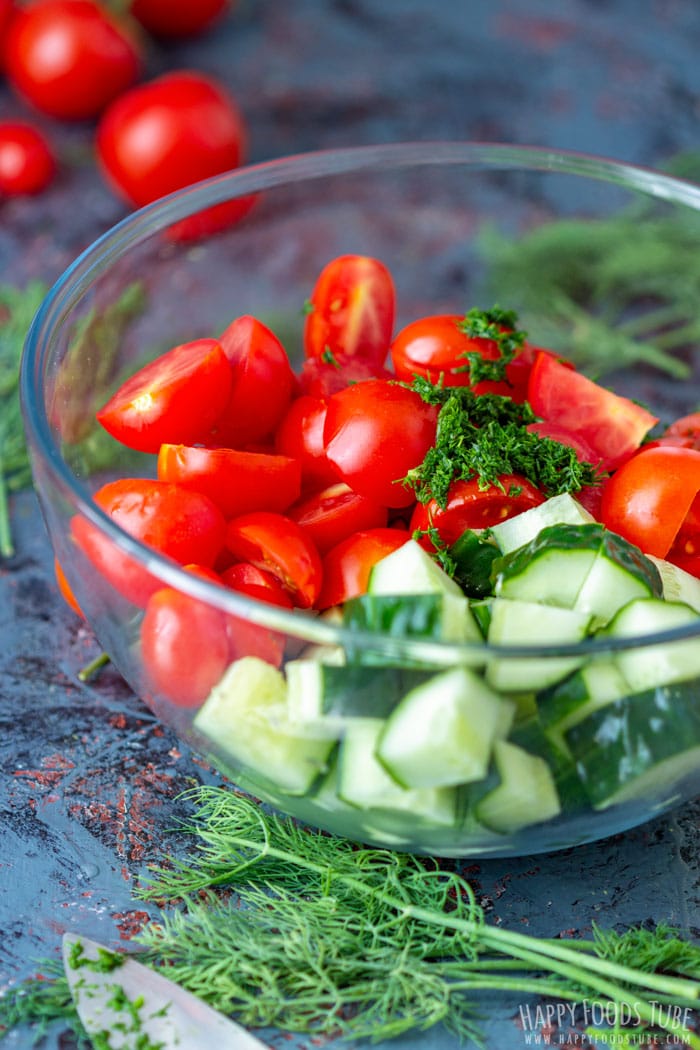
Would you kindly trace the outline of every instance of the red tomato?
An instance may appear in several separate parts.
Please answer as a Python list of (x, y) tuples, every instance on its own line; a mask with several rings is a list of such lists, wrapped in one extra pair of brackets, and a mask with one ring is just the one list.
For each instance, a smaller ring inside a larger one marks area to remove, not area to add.
[(304, 350), (307, 357), (313, 358), (342, 353), (351, 358), (359, 357), (379, 367), (385, 361), (393, 332), (395, 312), (395, 289), (391, 274), (383, 263), (372, 257), (348, 254), (333, 259), (321, 271), (311, 294), (304, 329)]
[(294, 605), (289, 595), (275, 576), (258, 566), (248, 562), (237, 562), (222, 572), (221, 580), (227, 587), (261, 601), (291, 609)]
[(131, 448), (146, 452), (157, 452), (163, 442), (193, 444), (204, 439), (226, 406), (233, 381), (232, 369), (221, 345), (215, 339), (201, 339), (174, 347), (132, 375), (96, 414), (97, 419), (112, 436)]
[[(499, 478), (503, 487), (492, 485), (485, 488), (480, 487), (479, 479), (457, 480), (451, 484), (445, 508), (441, 508), (435, 500), (417, 504), (410, 523), (410, 533), (435, 528), (444, 544), (451, 545), (467, 530), (487, 528), (544, 502), (546, 497), (526, 479), (518, 475), (510, 474)], [(433, 546), (427, 536), (420, 541), (429, 549)]]
[(56, 161), (52, 150), (45, 136), (35, 127), (29, 123), (16, 121), (0, 122), (0, 193), (9, 195), (35, 194), (43, 191), (53, 179), (56, 169)]
[[(136, 478), (109, 482), (94, 494), (94, 500), (116, 524), (141, 542), (183, 565), (194, 563), (212, 567), (223, 546), (226, 533), (226, 523), (221, 511), (205, 496), (174, 484)], [(82, 516), (75, 516), (70, 527), (74, 538), (92, 563), (117, 591), (136, 605), (144, 606), (151, 594), (162, 586), (149, 572)]]
[(323, 561), (323, 584), (316, 606), (321, 610), (332, 607), (360, 594), (366, 593), (371, 570), (374, 564), (407, 542), (411, 535), (406, 530), (397, 528), (378, 528), (358, 532), (344, 540), (325, 554)]
[(600, 456), (586, 441), (581, 435), (570, 431), (558, 424), (546, 421), (529, 424), (526, 429), (543, 437), (573, 448), (579, 461), (594, 464), (599, 462)]
[(0, 71), (3, 71), (5, 66), (5, 57), (6, 39), (10, 24), (17, 10), (17, 6), (14, 0), (0, 0)]
[(603, 470), (614, 470), (638, 449), (647, 432), (659, 421), (641, 406), (605, 388), (558, 360), (550, 353), (538, 352), (530, 374), (527, 399), (536, 415), (548, 423), (558, 425), (580, 438), (596, 453)]
[(17, 92), (41, 111), (59, 119), (80, 120), (95, 118), (113, 100), (135, 82), (141, 71), (141, 49), (127, 25), (94, 0), (37, 0), (19, 8), (8, 29), (5, 48), (5, 68), (10, 83)]
[(659, 446), (640, 451), (624, 463), (605, 483), (602, 494), (601, 520), (610, 529), (638, 546), (645, 553), (664, 558), (668, 555), (693, 505), (696, 495), (700, 489), (700, 451), (675, 446)]
[(152, 35), (167, 38), (183, 38), (196, 35), (208, 28), (221, 16), (228, 6), (228, 0), (187, 0), (131, 0), (129, 11)]
[(356, 491), (387, 507), (398, 508), (410, 505), (415, 499), (414, 491), (401, 484), (408, 471), (420, 465), (435, 439), (438, 410), (436, 406), (427, 404), (413, 391), (390, 381), (376, 379), (357, 383), (333, 395), (328, 402), (324, 434), (327, 457), (337, 468), (340, 478)]
[(67, 605), (78, 615), (82, 618), (85, 617), (74, 594), (69, 582), (61, 565), (56, 557), (54, 560), (54, 571), (57, 584), (60, 592)]
[(303, 392), (316, 398), (325, 399), (354, 383), (374, 378), (395, 379), (395, 375), (382, 366), (362, 357), (354, 357), (342, 352), (338, 352), (333, 355), (308, 358), (303, 363), (300, 375), (300, 387)]
[(284, 348), (276, 336), (263, 324), (252, 316), (243, 316), (234, 320), (221, 335), (220, 343), (233, 369), (233, 384), (225, 408), (219, 415), (212, 437), (216, 444), (239, 447), (260, 441), (271, 436), (289, 407), (297, 383)]
[(229, 522), (226, 535), (226, 544), (231, 553), (238, 559), (249, 562), (269, 572), (279, 580), (290, 595), (294, 604), (303, 608), (313, 607), (320, 591), (322, 574), (321, 559), (312, 541), (303, 529), (289, 518), (272, 512), (258, 511), (236, 517)]
[(349, 536), (359, 531), (387, 526), (388, 509), (357, 493), (341, 482), (332, 485), (303, 499), (289, 509), (288, 515), (308, 532), (319, 552), (323, 554)]
[(700, 449), (700, 412), (694, 412), (680, 418), (671, 423), (666, 429), (661, 439), (674, 438), (686, 443), (686, 447), (690, 447)]
[(277, 428), (275, 436), (275, 444), (277, 451), (283, 455), (296, 459), (301, 463), (302, 487), (307, 490), (314, 490), (323, 487), (337, 479), (336, 469), (326, 458), (323, 436), (327, 406), (325, 401), (311, 396), (302, 395), (293, 400)]
[(159, 480), (178, 483), (185, 487), (205, 494), (218, 506), (227, 518), (253, 510), (283, 511), (298, 499), (301, 491), (301, 467), (299, 461), (283, 456), (241, 451), (225, 448), (210, 448), (162, 443), (158, 454), (157, 469)]
[(139, 207), (200, 180), (238, 167), (243, 158), (246, 133), (243, 120), (237, 106), (224, 87), (211, 78), (194, 71), (187, 70), (169, 73), (125, 92), (103, 114), (97, 130), (98, 159), (105, 177), (114, 190), (130, 204)]

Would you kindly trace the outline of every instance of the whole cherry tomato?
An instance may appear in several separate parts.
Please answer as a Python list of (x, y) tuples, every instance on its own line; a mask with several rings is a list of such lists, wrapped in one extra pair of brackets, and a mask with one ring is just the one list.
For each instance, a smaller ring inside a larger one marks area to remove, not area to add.
[(97, 117), (109, 103), (135, 82), (142, 68), (141, 48), (128, 26), (95, 0), (37, 0), (30, 4), (18, 8), (7, 30), (5, 49), (5, 70), (10, 83), (17, 92), (39, 110), (57, 119), (82, 120)]
[(395, 289), (391, 274), (382, 262), (369, 256), (348, 254), (335, 258), (323, 268), (311, 293), (304, 329), (304, 350), (307, 357), (313, 358), (342, 353), (349, 358), (360, 358), (376, 366), (381, 366), (386, 359), (393, 331), (395, 312)]
[(125, 92), (110, 105), (101, 118), (97, 130), (97, 149), (100, 166), (109, 184), (127, 202), (138, 207), (198, 181), (238, 167), (244, 156), (246, 134), (243, 119), (235, 102), (223, 85), (202, 73), (187, 70), (168, 73)]
[(342, 541), (326, 553), (323, 559), (323, 585), (317, 601), (317, 607), (322, 610), (338, 605), (351, 598), (366, 592), (372, 567), (380, 560), (407, 542), (411, 535), (404, 529), (394, 528), (375, 528), (358, 532)]
[(140, 22), (143, 27), (155, 36), (167, 38), (183, 38), (199, 34), (210, 27), (223, 13), (229, 5), (227, 0), (162, 0), (131, 0), (130, 13)]
[(53, 151), (43, 133), (31, 124), (17, 121), (0, 122), (0, 193), (11, 195), (36, 194), (44, 190), (53, 179), (56, 169), (56, 162)]
[(221, 345), (215, 339), (200, 339), (172, 348), (133, 374), (96, 414), (98, 421), (114, 437), (129, 447), (144, 452), (157, 452), (163, 442), (190, 444), (203, 440), (227, 404), (233, 381), (232, 369)]
[[(467, 529), (482, 529), (487, 528), (544, 502), (545, 496), (533, 485), (523, 477), (512, 474), (501, 476), (499, 485), (493, 484), (483, 488), (477, 478), (456, 480), (450, 486), (446, 506), (441, 508), (434, 499), (416, 505), (410, 524), (410, 531), (425, 532), (430, 529), (435, 529), (443, 543), (451, 546)], [(433, 546), (428, 536), (420, 540), (429, 550)]]
[(226, 535), (226, 546), (237, 559), (250, 562), (269, 572), (280, 581), (298, 607), (309, 608), (315, 605), (321, 586), (322, 571), (320, 556), (311, 538), (298, 524), (287, 517), (273, 512), (257, 511), (236, 517), (228, 523)]
[(288, 509), (288, 515), (308, 532), (320, 553), (324, 553), (355, 532), (386, 526), (388, 517), (387, 508), (356, 492), (341, 481), (306, 497)]
[(312, 491), (323, 487), (338, 479), (336, 469), (327, 459), (323, 437), (327, 405), (324, 400), (306, 395), (302, 395), (293, 400), (276, 430), (275, 437), (275, 447), (279, 453), (296, 459), (301, 463), (302, 489)]
[(324, 436), (327, 457), (337, 468), (340, 478), (356, 491), (387, 507), (398, 508), (410, 505), (415, 499), (414, 492), (402, 483), (408, 471), (420, 465), (435, 439), (438, 411), (436, 406), (425, 403), (417, 393), (394, 382), (378, 379), (356, 383), (328, 399)]

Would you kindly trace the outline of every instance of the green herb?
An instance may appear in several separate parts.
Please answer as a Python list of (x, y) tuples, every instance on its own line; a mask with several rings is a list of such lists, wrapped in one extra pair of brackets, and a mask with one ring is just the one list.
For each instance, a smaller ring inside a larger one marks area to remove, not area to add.
[(514, 311), (504, 310), (497, 305), (489, 310), (471, 309), (458, 326), (469, 338), (489, 339), (495, 343), (498, 355), (495, 359), (489, 360), (476, 350), (466, 353), (471, 386), (483, 380), (496, 381), (503, 381), (507, 379), (506, 368), (525, 341), (525, 333), (516, 330), (517, 316)]
[(504, 396), (489, 394), (476, 395), (469, 387), (444, 388), (419, 377), (412, 386), (427, 403), (440, 404), (436, 436), (421, 465), (409, 472), (404, 482), (413, 487), (420, 503), (434, 498), (440, 507), (446, 506), (450, 487), (455, 480), (478, 479), (480, 487), (503, 486), (500, 477), (507, 474), (521, 475), (548, 495), (579, 491), (583, 486), (597, 483), (594, 465), (580, 462), (573, 448), (531, 432), (526, 427), (537, 419), (527, 403), (519, 404)]
[(331, 366), (339, 370), (340, 365), (336, 357), (330, 347), (326, 346), (323, 352), (321, 353), (320, 358), (323, 363)]
[(62, 965), (58, 960), (43, 960), (40, 967), (40, 975), (8, 989), (0, 997), (0, 1040), (17, 1028), (26, 1026), (32, 1028), (32, 1045), (37, 1045), (54, 1026), (61, 1025), (72, 1033), (79, 1050), (88, 1050), (93, 1045), (79, 1019)]

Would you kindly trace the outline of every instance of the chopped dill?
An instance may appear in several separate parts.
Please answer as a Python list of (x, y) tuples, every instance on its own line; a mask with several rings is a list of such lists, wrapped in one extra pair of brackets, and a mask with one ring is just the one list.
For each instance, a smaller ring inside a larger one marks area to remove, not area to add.
[(463, 320), (457, 327), (470, 338), (489, 339), (497, 345), (498, 357), (489, 360), (476, 350), (466, 353), (470, 381), (472, 385), (485, 380), (492, 381), (502, 381), (507, 380), (506, 368), (523, 345), (525, 340), (525, 333), (516, 329), (517, 317), (515, 311), (502, 309), (497, 305), (488, 310), (473, 308), (468, 311)]

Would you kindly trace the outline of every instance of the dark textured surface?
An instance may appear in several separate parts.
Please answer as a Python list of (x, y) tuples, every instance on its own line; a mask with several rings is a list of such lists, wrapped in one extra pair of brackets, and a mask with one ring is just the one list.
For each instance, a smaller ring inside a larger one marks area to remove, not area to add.
[[(202, 40), (151, 50), (150, 73), (188, 64), (217, 74), (232, 87), (250, 124), (250, 156), (254, 160), (322, 147), (409, 139), (472, 138), (579, 149), (652, 166), (661, 165), (673, 152), (698, 146), (700, 123), (700, 8), (694, 0), (559, 0), (468, 0), (440, 4), (417, 0), (295, 0), (289, 3), (241, 1), (228, 20)], [(97, 653), (96, 642), (64, 606), (53, 584), (51, 556), (33, 496), (29, 492), (12, 500), (17, 556), (0, 566), (0, 986), (34, 972), (36, 959), (57, 953), (63, 929), (74, 929), (113, 943), (129, 937), (148, 916), (130, 894), (133, 876), (162, 854), (182, 790), (202, 779), (216, 781), (108, 670), (90, 688), (78, 684), (76, 671)], [(700, 937), (699, 804), (605, 842), (550, 856), (472, 863), (466, 869), (491, 920), (542, 935), (588, 934), (594, 921), (604, 925), (664, 920)], [(80, 250), (125, 212), (103, 185), (91, 161), (91, 127), (45, 123), (64, 161), (58, 182), (41, 199), (0, 202), (0, 280), (22, 284), (30, 276), (51, 282)], [(496, 997), (483, 1004), (491, 1050), (525, 1046), (516, 998)], [(437, 1032), (394, 1044), (403, 1047), (450, 1047), (454, 1041)], [(27, 112), (0, 84), (0, 116)], [(271, 1034), (274, 1046), (311, 1046), (311, 1042)], [(17, 1032), (6, 1045), (22, 1049), (31, 1045), (30, 1033)]]

